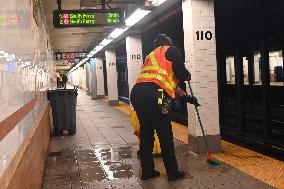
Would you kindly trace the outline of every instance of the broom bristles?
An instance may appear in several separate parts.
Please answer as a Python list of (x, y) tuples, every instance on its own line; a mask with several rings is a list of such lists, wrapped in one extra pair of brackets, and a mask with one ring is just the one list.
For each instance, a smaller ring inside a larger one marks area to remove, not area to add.
[(214, 154), (208, 153), (207, 160), (208, 163), (212, 165), (221, 165), (221, 161), (217, 159), (212, 155)]

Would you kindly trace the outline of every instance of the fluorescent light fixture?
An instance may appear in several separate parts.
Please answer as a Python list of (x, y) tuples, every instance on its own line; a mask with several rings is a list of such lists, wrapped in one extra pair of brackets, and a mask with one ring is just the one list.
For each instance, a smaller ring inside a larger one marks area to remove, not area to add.
[(97, 53), (95, 51), (91, 51), (87, 56), (89, 59), (91, 57), (95, 54)]
[(127, 27), (130, 27), (134, 25), (138, 22), (148, 14), (152, 11), (144, 10), (143, 10), (139, 8), (139, 9), (136, 10), (132, 15), (128, 17), (125, 21)]
[(168, 0), (149, 0), (145, 2), (147, 3), (145, 4), (149, 4), (151, 6), (159, 6)]
[(90, 55), (94, 55), (96, 53), (93, 49), (89, 54)]
[(103, 49), (104, 46), (96, 46), (95, 49), (96, 53), (100, 51), (102, 49)]
[(159, 6), (168, 0), (157, 0), (158, 2), (158, 6)]
[(4, 53), (4, 58), (6, 58), (10, 57), (8, 53)]
[(107, 46), (112, 40), (113, 39), (109, 39), (105, 38), (100, 44), (102, 46)]
[(116, 38), (123, 34), (127, 29), (128, 28), (117, 28), (113, 30), (113, 31), (108, 37), (115, 39)]
[[(106, 46), (112, 42), (113, 40), (117, 38), (129, 29), (138, 22), (143, 19), (146, 15), (150, 13), (152, 11), (144, 10), (143, 10), (139, 8), (131, 15), (125, 20), (126, 26), (125, 28), (118, 28), (114, 29), (110, 35), (108, 36), (88, 54), (87, 58), (84, 59), (79, 62), (76, 66), (71, 69), (68, 73), (69, 74), (75, 70), (87, 61), (93, 56), (96, 54)], [(162, 2), (159, 4), (161, 4), (167, 0), (160, 0), (157, 2)]]

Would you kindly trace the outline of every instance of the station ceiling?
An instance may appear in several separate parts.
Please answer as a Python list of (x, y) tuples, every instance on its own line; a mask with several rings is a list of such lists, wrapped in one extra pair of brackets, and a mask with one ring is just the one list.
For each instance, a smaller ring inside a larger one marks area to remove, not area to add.
[[(67, 52), (74, 52), (83, 51), (94, 45), (102, 40), (105, 35), (112, 29), (108, 28), (99, 27), (87, 28), (73, 28), (55, 29), (53, 25), (53, 11), (57, 9), (57, 0), (41, 0), (42, 2), (43, 10), (46, 20), (48, 28), (50, 35), (51, 45), (54, 51)], [(101, 0), (62, 0), (62, 10), (79, 9), (102, 9)], [(126, 15), (130, 14), (133, 11), (138, 7), (138, 5), (144, 2), (144, 0), (104, 0), (107, 4), (106, 8), (121, 8), (125, 11)]]

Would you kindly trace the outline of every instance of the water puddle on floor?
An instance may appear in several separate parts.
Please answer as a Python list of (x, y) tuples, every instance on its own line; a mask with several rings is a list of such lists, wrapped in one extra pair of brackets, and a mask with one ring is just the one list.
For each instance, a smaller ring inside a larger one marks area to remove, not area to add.
[(133, 177), (133, 175), (131, 171), (132, 167), (129, 165), (119, 162), (106, 162), (104, 165), (108, 167), (109, 172), (108, 172), (110, 180), (111, 179), (128, 179)]
[(109, 145), (102, 145), (98, 146), (94, 146), (94, 150), (67, 150), (58, 152), (54, 152), (50, 153), (47, 161), (47, 165), (45, 173), (44, 184), (47, 188), (51, 187), (51, 184), (60, 185), (58, 184), (77, 186), (85, 188), (99, 186), (103, 186), (108, 185), (110, 181), (114, 180), (120, 180), (123, 182), (128, 179), (134, 178), (133, 171), (134, 170), (131, 164), (131, 161), (133, 150), (132, 146), (125, 146), (112, 149)]
[(132, 152), (133, 150), (131, 146), (126, 146), (124, 147), (119, 147), (117, 153), (118, 151), (119, 156), (123, 159), (130, 158), (132, 158)]
[(120, 147), (116, 149), (105, 148), (101, 148), (95, 149), (95, 152), (107, 175), (109, 180), (118, 179), (128, 179), (133, 177), (132, 169), (131, 165), (127, 164), (123, 161), (123, 159), (127, 159), (132, 157), (132, 147), (130, 146), (126, 146), (124, 147)]

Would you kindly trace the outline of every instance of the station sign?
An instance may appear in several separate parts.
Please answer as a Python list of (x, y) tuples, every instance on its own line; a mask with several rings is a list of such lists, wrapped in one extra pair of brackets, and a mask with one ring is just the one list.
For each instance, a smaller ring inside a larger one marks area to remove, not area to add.
[(93, 9), (89, 10), (55, 10), (53, 13), (53, 23), (55, 28), (59, 28), (80, 27), (116, 27), (124, 25), (125, 21), (124, 12), (120, 9)]
[(5, 29), (12, 29), (18, 27), (25, 28), (23, 29), (30, 28), (31, 24), (30, 25), (31, 20), (29, 19), (24, 19), (30, 15), (25, 11), (21, 10), (17, 10), (17, 12), (16, 12), (13, 10), (6, 10), (4, 11), (0, 11), (0, 30)]
[(0, 15), (0, 27), (3, 26), (14, 26), (18, 25), (18, 21), (19, 19), (17, 15)]
[(81, 59), (87, 56), (87, 53), (85, 52), (56, 52), (56, 60), (70, 60)]

